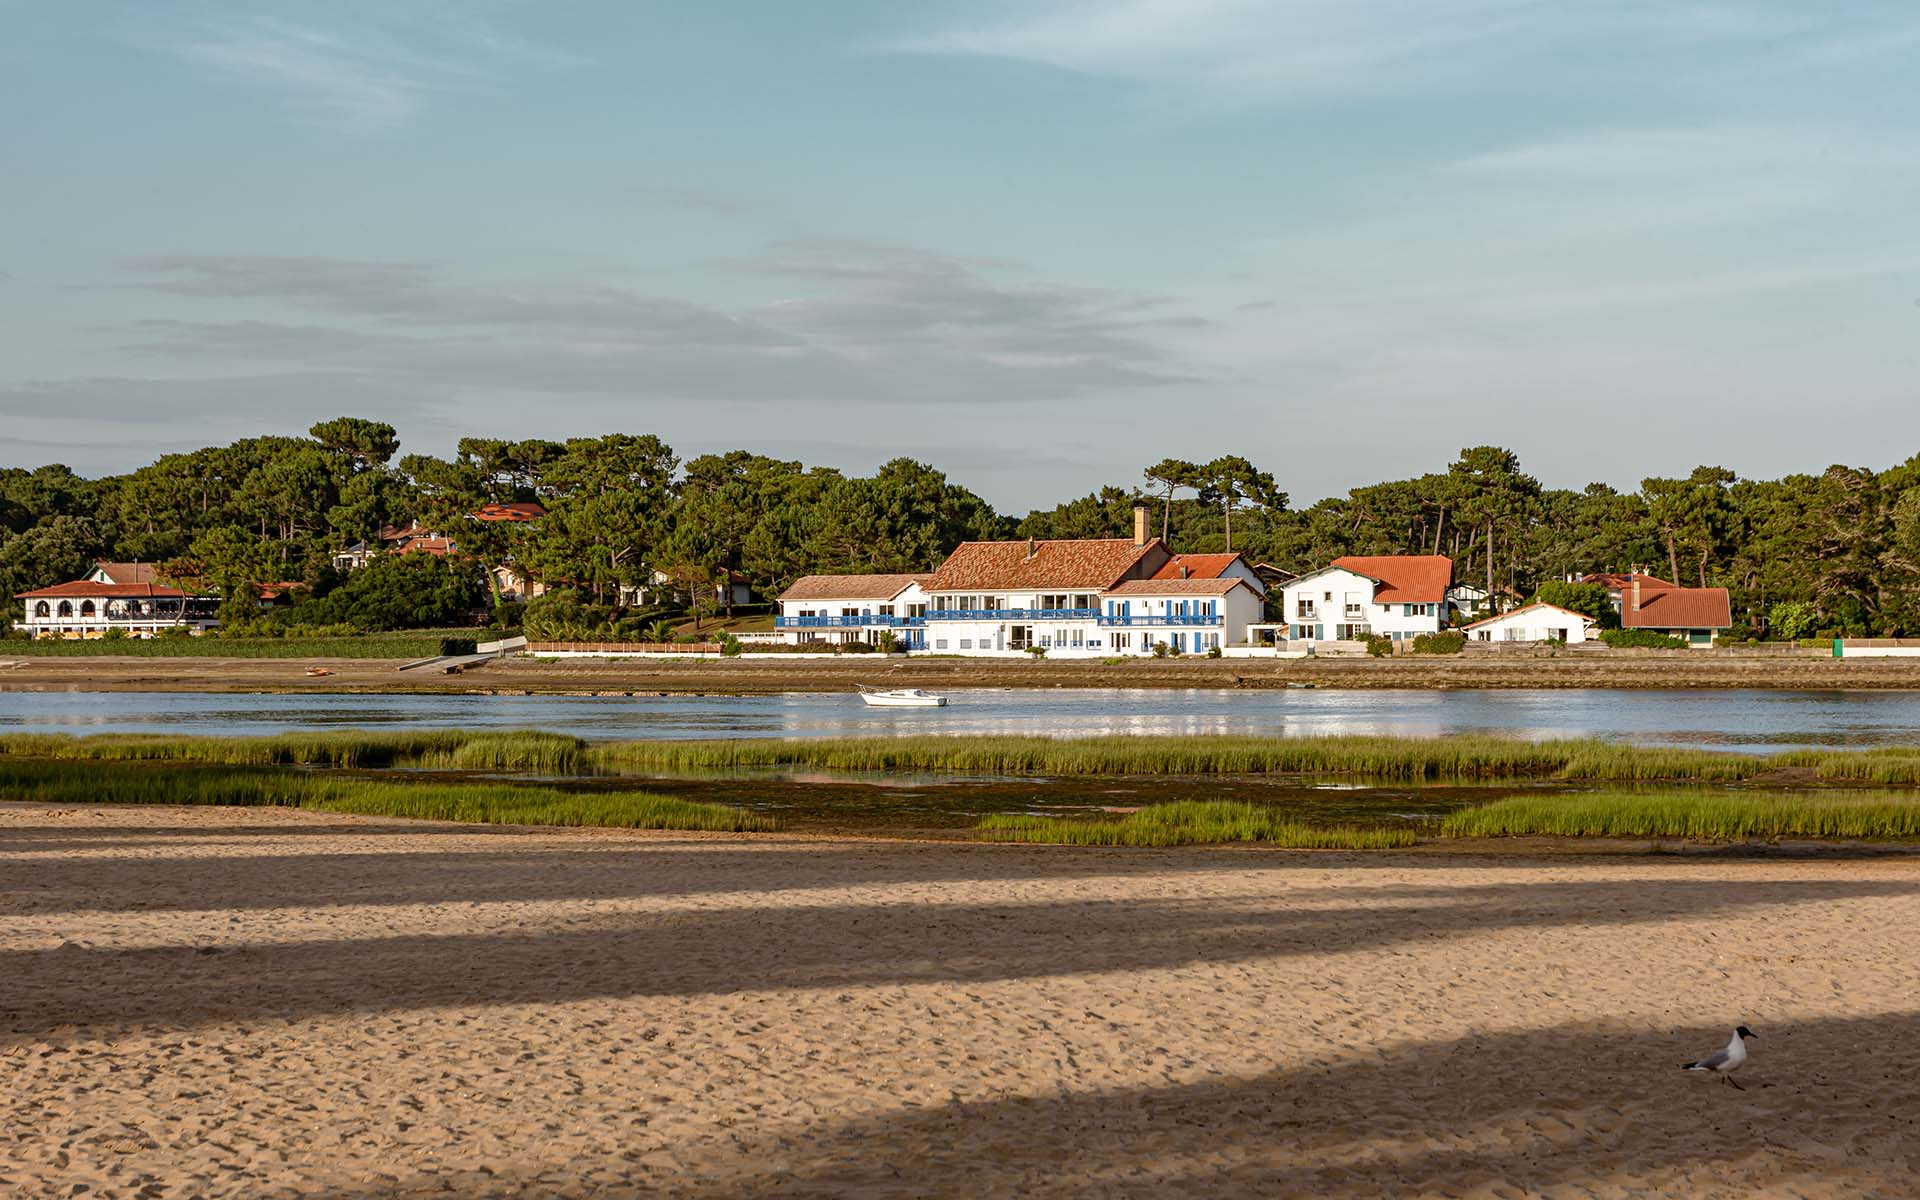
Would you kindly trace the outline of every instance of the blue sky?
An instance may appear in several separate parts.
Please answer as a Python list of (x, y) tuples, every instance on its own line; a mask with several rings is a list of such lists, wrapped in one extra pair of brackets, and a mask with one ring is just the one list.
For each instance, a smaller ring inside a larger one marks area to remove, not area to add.
[(1018, 3), (545, 3), (475, 0), (124, 4), (0, 0), (7, 96), (0, 118), (0, 462), (120, 471), (168, 451), (349, 413), (392, 420), (409, 449), (445, 453), (460, 433), (558, 437), (615, 430), (659, 432), (685, 454), (738, 446), (862, 471), (898, 453), (933, 461), (1010, 511), (1133, 480), (1159, 457), (1241, 453), (1277, 475), (1298, 502), (1442, 465), (1464, 444), (1504, 443), (1549, 485), (1632, 484), (1710, 461), (1759, 477), (1843, 462), (1880, 467), (1920, 450), (1920, 138), (1920, 5), (1483, 0), (1024, 0)]

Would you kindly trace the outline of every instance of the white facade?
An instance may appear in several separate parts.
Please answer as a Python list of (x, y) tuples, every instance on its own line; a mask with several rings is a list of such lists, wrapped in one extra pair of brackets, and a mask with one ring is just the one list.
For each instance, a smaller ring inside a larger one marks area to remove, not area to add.
[(1038, 646), (1050, 657), (1100, 657), (1153, 654), (1159, 643), (1180, 654), (1202, 654), (1246, 641), (1248, 625), (1260, 621), (1264, 610), (1258, 582), (1231, 571), (1217, 580), (1127, 581), (1108, 589), (1081, 592), (935, 593), (930, 597), (923, 650), (932, 654), (1021, 655)]
[(1496, 642), (1532, 642), (1563, 641), (1570, 646), (1584, 642), (1597, 635), (1598, 624), (1592, 617), (1542, 602), (1464, 627), (1463, 632), (1473, 640)]
[(1399, 602), (1378, 603), (1374, 598), (1381, 585), (1374, 579), (1345, 568), (1331, 567), (1304, 576), (1283, 588), (1284, 617), (1290, 640), (1308, 642), (1353, 640), (1366, 633), (1384, 635), (1396, 641), (1408, 641), (1421, 634), (1440, 632), (1445, 622), (1445, 601)]
[[(895, 577), (853, 577), (845, 577), (849, 587), (831, 589), (842, 594), (824, 598), (779, 599), (776, 627), (786, 644), (877, 642), (882, 632), (891, 632), (905, 649), (919, 648), (929, 599), (917, 581), (900, 585)], [(868, 588), (863, 593), (857, 582), (868, 578), (896, 581)]]
[(127, 585), (98, 582), (90, 579), (19, 595), (25, 613), (17, 626), (32, 638), (86, 640), (103, 638), (109, 630), (118, 629), (131, 638), (147, 639), (177, 628), (196, 634), (219, 626), (217, 597), (186, 596), (176, 590), (152, 585)]

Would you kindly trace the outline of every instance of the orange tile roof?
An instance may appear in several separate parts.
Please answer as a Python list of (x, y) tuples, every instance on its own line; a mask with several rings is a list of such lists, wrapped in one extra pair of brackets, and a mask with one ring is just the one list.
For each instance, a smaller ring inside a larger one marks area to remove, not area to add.
[(537, 502), (514, 502), (490, 503), (469, 514), (471, 518), (485, 522), (499, 522), (522, 523), (534, 521), (547, 514), (544, 506)]
[(178, 598), (186, 594), (177, 589), (150, 583), (99, 583), (86, 580), (77, 580), (31, 591), (15, 594), (15, 598), (23, 599), (34, 598)]
[(1333, 561), (1332, 566), (1346, 569), (1379, 581), (1380, 585), (1373, 598), (1375, 603), (1414, 603), (1443, 602), (1452, 579), (1452, 562), (1449, 557), (1436, 555), (1392, 555), (1388, 556), (1344, 556)]
[(890, 600), (916, 582), (924, 581), (928, 576), (907, 574), (852, 574), (848, 575), (808, 575), (797, 580), (777, 598), (783, 601)]
[(1042, 541), (968, 542), (958, 546), (925, 585), (927, 591), (1020, 591), (1048, 589), (1096, 591), (1106, 589), (1128, 576), (1158, 569), (1168, 552), (1157, 538), (1141, 546), (1129, 539), (1071, 539)]
[(1722, 588), (1686, 588), (1667, 585), (1650, 576), (1639, 576), (1640, 600), (1638, 608), (1634, 607), (1630, 585), (1623, 590), (1622, 625), (1627, 628), (1656, 628), (1717, 629), (1732, 627), (1728, 589)]
[(1129, 580), (1104, 590), (1104, 595), (1126, 597), (1135, 596), (1214, 595), (1223, 595), (1238, 587), (1244, 587), (1258, 595), (1258, 589), (1246, 580), (1238, 577), (1169, 579), (1157, 575), (1150, 580)]
[(1153, 575), (1153, 579), (1211, 579), (1220, 577), (1241, 556), (1236, 553), (1200, 554), (1175, 555)]
[(101, 560), (95, 563), (96, 569), (105, 573), (111, 582), (125, 584), (139, 584), (156, 582), (156, 570), (154, 564), (146, 563), (112, 562)]

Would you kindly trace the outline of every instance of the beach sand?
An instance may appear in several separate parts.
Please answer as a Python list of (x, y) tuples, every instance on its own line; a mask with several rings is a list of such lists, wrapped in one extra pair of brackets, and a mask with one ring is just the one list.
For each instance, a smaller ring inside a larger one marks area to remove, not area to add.
[[(1177, 1195), (1914, 1196), (1920, 1186), (1920, 860), (1701, 857), (1361, 855), (1233, 850), (1107, 850), (459, 827), (266, 810), (85, 809), (0, 805), (0, 1193), (9, 1196), (1160, 1196)], [(1676, 1066), (1718, 1046), (1743, 1021), (1759, 1033), (1741, 1092)]]

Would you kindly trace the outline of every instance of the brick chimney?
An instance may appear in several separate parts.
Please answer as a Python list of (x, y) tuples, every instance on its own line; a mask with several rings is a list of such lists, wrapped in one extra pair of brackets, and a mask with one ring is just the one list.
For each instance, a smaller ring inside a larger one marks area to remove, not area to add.
[(1631, 577), (1628, 611), (1636, 614), (1641, 609), (1641, 581), (1639, 572), (1635, 572)]
[(1134, 543), (1135, 547), (1144, 547), (1149, 540), (1150, 520), (1150, 510), (1144, 505), (1135, 505), (1133, 512)]
[(1027, 542), (1027, 560), (1031, 560), (1037, 555), (1037, 543), (1036, 539), (1030, 536)]

